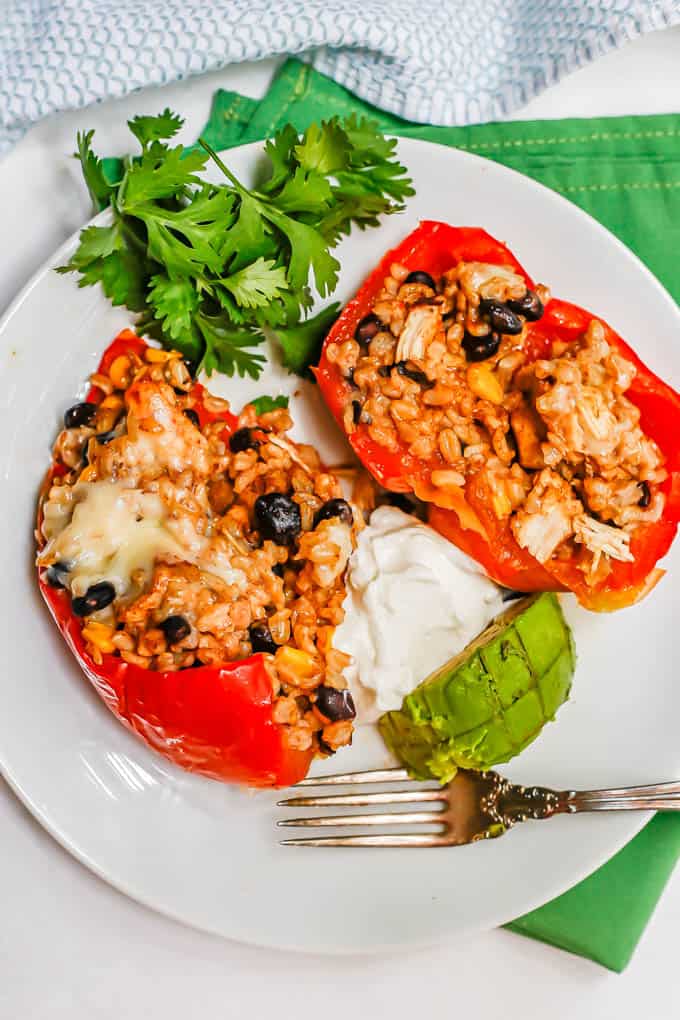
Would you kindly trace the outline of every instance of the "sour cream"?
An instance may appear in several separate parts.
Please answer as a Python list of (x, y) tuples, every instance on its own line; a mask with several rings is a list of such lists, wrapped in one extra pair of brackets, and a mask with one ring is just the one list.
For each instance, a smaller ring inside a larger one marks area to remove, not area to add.
[(382, 507), (375, 510), (367, 527), (360, 533), (356, 549), (350, 561), (344, 621), (336, 630), (333, 646), (352, 655), (353, 661), (345, 672), (357, 706), (357, 723), (374, 722), (383, 711), (400, 708), (404, 696), (438, 667), (465, 647), (502, 608), (500, 589), (482, 573), (476, 563), (432, 529), (394, 507)]

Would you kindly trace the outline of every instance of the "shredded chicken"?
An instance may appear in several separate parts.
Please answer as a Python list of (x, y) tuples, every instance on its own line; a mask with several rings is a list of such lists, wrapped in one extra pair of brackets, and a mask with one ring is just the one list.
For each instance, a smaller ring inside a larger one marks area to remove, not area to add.
[(463, 263), (458, 276), (459, 281), (468, 299), (492, 299), (500, 301), (517, 300), (521, 298), (526, 294), (527, 286), (525, 279), (507, 266), (489, 264), (478, 262)]
[(537, 477), (523, 507), (511, 518), (511, 529), (516, 540), (521, 547), (527, 549), (539, 562), (544, 563), (549, 559), (561, 543), (573, 534), (573, 518), (582, 511), (582, 504), (575, 497), (570, 485), (559, 475), (548, 469), (543, 469)]
[(419, 305), (412, 308), (407, 317), (396, 350), (396, 362), (411, 360), (420, 361), (424, 359), (427, 348), (442, 327), (441, 314), (439, 307), (434, 305)]
[(584, 513), (573, 519), (573, 532), (575, 541), (584, 545), (594, 554), (592, 570), (596, 571), (602, 555), (624, 562), (632, 562), (634, 558), (630, 550), (630, 534), (622, 529), (600, 522)]

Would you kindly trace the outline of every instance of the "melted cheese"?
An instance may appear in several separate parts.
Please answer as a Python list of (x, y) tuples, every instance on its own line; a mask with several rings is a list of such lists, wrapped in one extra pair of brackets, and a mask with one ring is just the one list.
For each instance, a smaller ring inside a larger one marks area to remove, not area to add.
[(41, 556), (41, 561), (64, 561), (70, 564), (69, 586), (74, 595), (82, 595), (92, 583), (105, 580), (113, 584), (119, 596), (130, 591), (132, 573), (141, 570), (148, 579), (157, 559), (170, 557), (193, 564), (231, 584), (244, 588), (246, 580), (242, 571), (232, 568), (227, 555), (217, 555), (209, 537), (197, 534), (189, 518), (173, 519), (158, 494), (128, 488), (121, 482), (97, 481), (78, 483), (72, 490), (73, 496), (63, 509), (51, 512), (47, 503), (44, 531), (49, 540)]

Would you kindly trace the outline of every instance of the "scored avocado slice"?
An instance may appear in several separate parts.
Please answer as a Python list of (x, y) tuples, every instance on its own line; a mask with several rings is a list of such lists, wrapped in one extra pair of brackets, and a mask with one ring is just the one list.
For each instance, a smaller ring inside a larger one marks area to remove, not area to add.
[(574, 641), (555, 594), (541, 593), (521, 598), (496, 618), (464, 650), (432, 674), (404, 698), (401, 709), (385, 713), (377, 724), (387, 745), (415, 778), (436, 778), (444, 782), (451, 781), (458, 768), (484, 770), (515, 756), (537, 737), (546, 722), (553, 719), (558, 708), (568, 699), (575, 665)]

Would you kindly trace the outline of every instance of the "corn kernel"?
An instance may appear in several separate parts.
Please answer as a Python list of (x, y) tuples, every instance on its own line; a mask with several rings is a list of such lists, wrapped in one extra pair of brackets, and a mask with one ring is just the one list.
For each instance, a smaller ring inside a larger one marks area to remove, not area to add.
[(123, 401), (120, 396), (113, 394), (108, 396), (103, 400), (102, 400), (98, 406), (103, 409), (112, 409), (119, 410), (123, 405)]
[(113, 628), (105, 624), (94, 621), (90, 621), (83, 629), (82, 633), (83, 637), (97, 648), (104, 653), (111, 653), (115, 651), (115, 646), (111, 640), (115, 632)]
[(318, 673), (319, 665), (311, 655), (305, 651), (287, 646), (283, 646), (278, 649), (276, 653), (276, 662), (283, 667), (288, 669), (301, 678), (310, 678)]
[(109, 376), (114, 385), (118, 389), (124, 389), (128, 387), (130, 383), (130, 374), (131, 362), (129, 357), (125, 355), (120, 355), (112, 362), (109, 372)]
[(487, 364), (480, 363), (469, 365), (467, 372), (467, 383), (474, 394), (482, 399), (486, 399), (495, 404), (501, 404), (504, 396), (502, 386)]
[(492, 503), (495, 514), (500, 519), (502, 519), (509, 516), (512, 510), (512, 506), (508, 497), (505, 493), (497, 492), (492, 496)]
[(145, 358), (150, 363), (164, 363), (168, 360), (170, 356), (168, 352), (151, 347), (147, 347), (145, 351)]
[(95, 479), (97, 474), (95, 465), (89, 463), (83, 470), (80, 474), (78, 478), (78, 482), (84, 482), (91, 481)]

